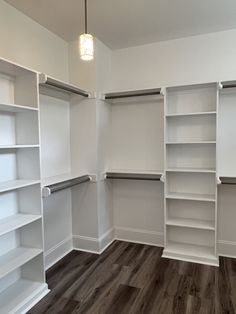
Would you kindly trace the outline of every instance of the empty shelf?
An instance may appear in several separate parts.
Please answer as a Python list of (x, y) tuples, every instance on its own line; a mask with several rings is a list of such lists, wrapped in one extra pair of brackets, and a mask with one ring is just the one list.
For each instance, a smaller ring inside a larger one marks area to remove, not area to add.
[(166, 194), (166, 198), (169, 199), (178, 199), (191, 200), (204, 201), (208, 201), (215, 202), (215, 196), (210, 194), (204, 194), (188, 193), (170, 192)]
[(177, 141), (175, 142), (166, 142), (166, 145), (178, 145), (185, 144), (183, 145), (188, 144), (216, 144), (216, 141)]
[(29, 307), (36, 303), (37, 301), (49, 292), (48, 287), (47, 289), (47, 284), (38, 282), (29, 281), (29, 280), (20, 279), (5, 290), (0, 293), (0, 305), (1, 303), (0, 313), (3, 314), (8, 313), (6, 314), (24, 313), (28, 310), (27, 307)]
[(168, 172), (191, 172), (196, 173), (194, 172), (205, 173), (215, 173), (216, 171), (216, 169), (212, 168), (200, 168), (184, 167), (171, 167), (166, 170)]
[(41, 216), (39, 215), (21, 214), (17, 214), (1, 219), (0, 220), (0, 236), (4, 234), (12, 231), (22, 227), (37, 220), (41, 218)]
[(203, 246), (191, 244), (178, 243), (174, 242), (169, 242), (163, 252), (162, 256), (167, 258), (171, 258), (188, 261), (190, 262), (201, 263), (207, 264), (215, 266), (219, 266), (219, 262), (217, 257), (215, 256), (213, 247)]
[(14, 180), (10, 181), (5, 181), (0, 183), (0, 193), (1, 193), (9, 191), (14, 190), (25, 187), (33, 185), (40, 183), (40, 181), (38, 180)]
[(33, 145), (0, 145), (0, 149), (11, 149), (26, 148), (39, 148), (39, 145), (37, 144)]
[(32, 110), (34, 111), (38, 111), (38, 108), (34, 107), (24, 106), (13, 104), (8, 104), (0, 103), (0, 111), (13, 112), (19, 112)]
[(166, 117), (174, 117), (189, 116), (205, 115), (216, 115), (216, 111), (209, 111), (207, 112), (198, 112), (182, 113), (172, 113), (166, 114)]
[(14, 249), (7, 253), (1, 256), (0, 257), (0, 278), (1, 278), (20, 267), (35, 257), (42, 253), (42, 249), (29, 248), (19, 247), (15, 249)]
[(194, 219), (176, 218), (168, 218), (166, 222), (166, 225), (170, 226), (174, 226), (190, 228), (202, 229), (209, 230), (215, 230), (214, 222), (212, 221), (202, 220)]

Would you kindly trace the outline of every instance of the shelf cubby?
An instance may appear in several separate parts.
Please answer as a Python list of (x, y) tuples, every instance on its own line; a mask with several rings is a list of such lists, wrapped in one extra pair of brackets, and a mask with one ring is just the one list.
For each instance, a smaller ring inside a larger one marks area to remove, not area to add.
[(1, 105), (0, 108), (0, 146), (16, 146), (20, 145), (24, 146), (33, 145), (39, 145), (38, 120), (38, 111), (34, 110), (12, 111), (7, 111), (5, 110), (1, 111)]
[(216, 82), (211, 84), (205, 84), (176, 87), (168, 88), (167, 99), (167, 106), (166, 115), (181, 114), (192, 114), (197, 113), (195, 114), (210, 112), (216, 112)]
[(40, 180), (40, 168), (39, 151), (38, 147), (34, 148), (16, 148), (0, 149), (0, 162), (3, 166), (4, 163), (4, 168), (2, 168), (0, 175), (0, 188), (6, 181), (17, 180)]
[(1, 255), (0, 258), (0, 278), (4, 277), (5, 276), (11, 272), (17, 269), (25, 264), (37, 256), (42, 253), (42, 249), (32, 248), (22, 247), (18, 247), (16, 248), (11, 250), (5, 254)]
[(188, 261), (199, 263), (208, 264), (216, 266), (219, 266), (218, 259), (216, 256), (215, 249), (215, 233), (211, 229), (209, 230), (201, 228), (188, 228), (190, 227), (180, 228), (179, 226), (171, 225), (167, 225), (166, 228), (167, 228), (166, 235), (167, 236), (165, 249), (162, 257), (173, 258)]
[(178, 116), (167, 119), (166, 126), (167, 127), (166, 136), (167, 143), (170, 142), (199, 142), (212, 141), (216, 141), (216, 115), (210, 115), (190, 116)]
[(196, 196), (198, 198), (206, 198), (215, 199), (215, 181), (216, 179), (214, 174), (210, 173), (191, 173), (169, 172), (166, 176), (167, 185), (167, 189), (166, 191), (167, 195), (184, 195), (192, 197)]
[(193, 169), (201, 171), (216, 171), (216, 144), (183, 144), (181, 145), (168, 145), (166, 149), (166, 166), (167, 170), (172, 169), (178, 170), (179, 169), (183, 169), (187, 170)]
[(172, 219), (187, 219), (198, 220), (207, 221), (210, 225), (215, 219), (215, 205), (214, 203), (210, 201), (206, 202), (196, 200), (176, 199), (167, 199), (166, 202), (166, 214), (167, 220)]
[[(1, 313), (7, 313), (11, 314), (18, 313), (25, 313), (33, 306), (31, 305), (35, 303), (39, 300), (49, 292), (47, 286), (45, 282), (45, 278), (43, 270), (43, 254), (39, 252), (35, 252), (31, 251), (31, 257), (28, 250), (28, 258), (32, 258), (16, 270), (3, 277), (0, 281), (0, 295)], [(23, 260), (23, 254), (17, 257), (19, 261), (19, 265), (21, 264), (20, 260)], [(25, 255), (24, 259), (27, 260), (26, 255)]]
[(39, 219), (41, 219), (41, 216), (39, 215), (21, 214), (13, 214), (15, 215), (11, 215), (6, 218), (0, 219), (0, 236), (12, 231), (16, 230), (33, 222)]

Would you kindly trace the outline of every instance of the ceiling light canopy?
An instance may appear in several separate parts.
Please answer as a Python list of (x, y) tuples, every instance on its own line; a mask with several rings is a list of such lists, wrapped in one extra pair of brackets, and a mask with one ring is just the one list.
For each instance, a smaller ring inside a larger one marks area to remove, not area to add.
[(80, 35), (80, 39), (79, 43), (80, 47), (80, 58), (83, 60), (88, 61), (93, 60), (94, 56), (94, 49), (93, 36), (87, 32), (87, 0), (85, 0), (85, 33)]

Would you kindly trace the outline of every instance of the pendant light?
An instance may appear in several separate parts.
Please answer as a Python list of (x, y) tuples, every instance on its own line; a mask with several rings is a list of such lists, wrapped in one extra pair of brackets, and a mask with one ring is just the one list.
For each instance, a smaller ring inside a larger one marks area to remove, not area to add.
[(87, 32), (87, 0), (85, 0), (85, 33), (80, 35), (80, 58), (83, 60), (88, 61), (93, 60), (94, 56), (94, 51), (93, 36)]

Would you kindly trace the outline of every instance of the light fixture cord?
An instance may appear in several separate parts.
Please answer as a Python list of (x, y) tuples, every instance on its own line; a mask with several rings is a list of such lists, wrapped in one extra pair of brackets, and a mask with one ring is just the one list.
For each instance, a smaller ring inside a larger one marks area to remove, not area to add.
[(87, 34), (87, 0), (85, 0), (85, 34)]

